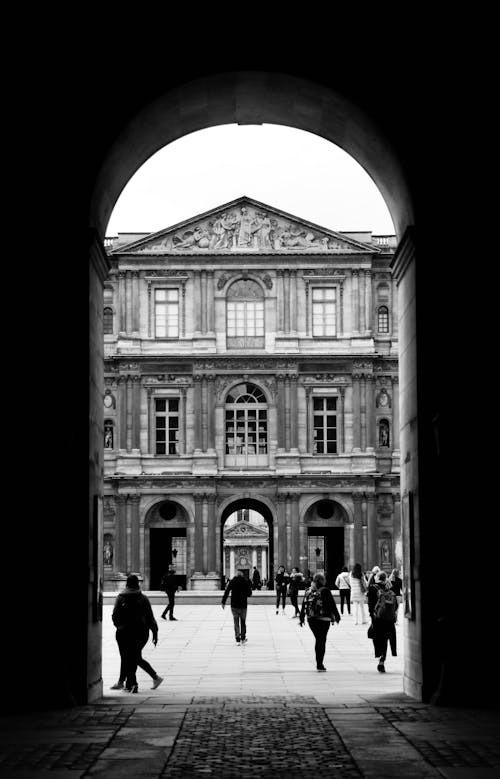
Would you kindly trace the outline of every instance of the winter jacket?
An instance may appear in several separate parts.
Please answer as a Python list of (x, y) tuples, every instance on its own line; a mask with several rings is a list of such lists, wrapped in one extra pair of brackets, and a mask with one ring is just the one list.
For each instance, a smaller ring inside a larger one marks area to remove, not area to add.
[(289, 580), (289, 575), (286, 573), (279, 573), (275, 575), (276, 589), (277, 591), (281, 591), (286, 590)]
[(175, 593), (177, 590), (177, 586), (176, 577), (174, 573), (169, 573), (162, 577), (161, 586), (164, 592), (169, 593)]
[(303, 577), (300, 572), (298, 573), (292, 573), (290, 576), (288, 591), (288, 595), (294, 595), (298, 594), (299, 590), (299, 584), (303, 581)]
[(222, 598), (222, 605), (225, 605), (229, 595), (231, 592), (231, 607), (236, 608), (247, 608), (247, 598), (252, 595), (252, 589), (249, 581), (244, 577), (238, 575), (231, 579), (226, 588)]
[(147, 596), (142, 593), (140, 589), (133, 589), (125, 588), (116, 598), (112, 615), (112, 620), (118, 631), (125, 630), (137, 632), (152, 632), (154, 638), (156, 638), (158, 633), (158, 626), (153, 614), (150, 602)]
[(322, 604), (323, 617), (312, 617), (308, 619), (336, 622), (340, 622), (341, 617), (331, 592), (327, 587), (316, 588), (314, 584), (306, 590), (302, 603), (299, 620), (301, 625), (303, 625), (306, 615), (306, 604), (308, 594), (314, 589), (320, 589)]

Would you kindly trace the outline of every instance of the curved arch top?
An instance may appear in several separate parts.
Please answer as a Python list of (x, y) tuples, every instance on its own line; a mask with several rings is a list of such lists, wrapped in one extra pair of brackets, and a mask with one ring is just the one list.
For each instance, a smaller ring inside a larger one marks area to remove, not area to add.
[(346, 98), (329, 88), (311, 81), (284, 73), (268, 72), (238, 71), (215, 74), (191, 81), (166, 92), (136, 115), (112, 146), (98, 176), (91, 203), (90, 224), (103, 239), (111, 213), (120, 194), (134, 173), (157, 151), (178, 138), (199, 130), (226, 124), (275, 124), (305, 130), (331, 141), (352, 156), (372, 178), (385, 201), (394, 223), (398, 241), (408, 226), (414, 224), (414, 209), (401, 164), (385, 136), (370, 116)]

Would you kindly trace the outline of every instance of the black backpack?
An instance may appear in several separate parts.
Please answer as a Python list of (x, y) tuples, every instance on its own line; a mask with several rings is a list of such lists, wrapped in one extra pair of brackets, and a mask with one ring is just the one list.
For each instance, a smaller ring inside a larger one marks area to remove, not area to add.
[(305, 600), (305, 611), (307, 618), (327, 616), (324, 612), (322, 597), (322, 592), (323, 588), (313, 590), (311, 589), (306, 593)]
[(377, 601), (374, 607), (374, 617), (381, 620), (395, 622), (397, 603), (396, 595), (392, 589), (379, 589), (377, 596)]
[(113, 620), (116, 627), (140, 627), (145, 626), (146, 622), (143, 596), (141, 594), (132, 597), (128, 596), (122, 596), (119, 601)]

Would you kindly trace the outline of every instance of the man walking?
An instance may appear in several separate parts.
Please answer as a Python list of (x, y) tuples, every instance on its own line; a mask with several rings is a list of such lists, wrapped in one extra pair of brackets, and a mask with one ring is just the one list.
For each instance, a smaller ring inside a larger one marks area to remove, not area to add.
[(252, 589), (250, 583), (244, 576), (243, 571), (238, 570), (235, 576), (229, 582), (224, 592), (222, 599), (222, 608), (224, 609), (228, 597), (231, 592), (231, 610), (233, 615), (235, 636), (237, 645), (244, 644), (247, 642), (246, 633), (247, 598), (252, 595)]
[(171, 565), (168, 571), (162, 578), (161, 587), (166, 592), (168, 599), (168, 603), (161, 616), (162, 619), (166, 619), (167, 612), (170, 612), (169, 620), (177, 621), (174, 615), (175, 594), (177, 589), (177, 586), (175, 574), (175, 570)]

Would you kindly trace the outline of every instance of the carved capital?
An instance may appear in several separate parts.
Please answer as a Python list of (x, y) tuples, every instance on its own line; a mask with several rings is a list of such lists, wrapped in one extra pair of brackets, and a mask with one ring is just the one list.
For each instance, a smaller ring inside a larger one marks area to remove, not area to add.
[(193, 380), (198, 383), (199, 381), (200, 383), (204, 375), (200, 374), (197, 374), (193, 375)]
[(127, 502), (128, 496), (129, 495), (121, 494), (117, 494), (115, 497), (115, 502), (118, 506), (122, 506)]
[(355, 504), (361, 504), (362, 501), (364, 496), (363, 493), (353, 493), (352, 495), (352, 499)]

